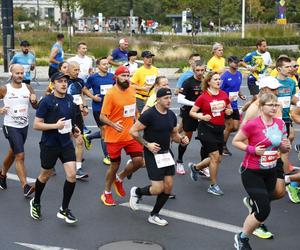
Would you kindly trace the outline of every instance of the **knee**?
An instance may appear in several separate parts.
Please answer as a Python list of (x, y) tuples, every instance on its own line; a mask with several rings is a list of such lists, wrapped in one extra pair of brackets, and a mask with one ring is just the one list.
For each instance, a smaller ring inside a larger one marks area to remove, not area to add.
[(271, 209), (270, 202), (264, 201), (266, 202), (258, 203), (257, 204), (258, 208), (256, 212), (255, 213), (255, 218), (260, 222), (264, 222), (266, 220), (270, 213)]
[(75, 170), (73, 171), (68, 171), (68, 173), (66, 173), (66, 177), (67, 181), (72, 182), (76, 182), (76, 171)]
[(41, 181), (39, 182), (46, 183), (52, 175), (52, 170), (49, 170), (45, 171), (39, 175), (38, 179)]
[(156, 195), (160, 194), (160, 193), (164, 192), (164, 185), (154, 185), (156, 186), (152, 186), (151, 189), (151, 194)]
[(15, 155), (15, 160), (18, 161), (24, 161), (25, 157), (24, 153), (19, 153)]
[(276, 185), (276, 189), (274, 190), (272, 198), (274, 199), (274, 200), (283, 198), (285, 195), (285, 185)]
[(167, 194), (170, 194), (172, 190), (173, 184), (171, 183), (166, 183), (164, 184), (164, 188), (163, 192)]

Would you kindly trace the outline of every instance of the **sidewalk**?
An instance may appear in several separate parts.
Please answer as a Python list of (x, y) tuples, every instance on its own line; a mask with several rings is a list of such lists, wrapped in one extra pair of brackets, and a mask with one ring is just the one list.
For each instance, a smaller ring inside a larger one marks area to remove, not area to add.
[[(159, 68), (159, 75), (163, 75), (167, 77), (169, 79), (177, 79), (179, 76), (178, 72), (177, 74), (176, 72), (180, 69), (176, 68)], [(36, 71), (36, 79), (39, 81), (48, 81), (48, 66), (37, 66)], [(0, 80), (5, 80), (9, 78), (9, 74), (8, 72), (4, 72), (4, 66), (2, 65), (0, 65)]]

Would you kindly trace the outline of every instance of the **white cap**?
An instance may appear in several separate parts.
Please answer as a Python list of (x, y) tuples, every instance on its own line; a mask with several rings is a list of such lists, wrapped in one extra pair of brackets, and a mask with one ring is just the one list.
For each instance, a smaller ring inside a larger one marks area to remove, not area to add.
[(260, 79), (260, 80), (255, 83), (259, 86), (259, 89), (261, 89), (265, 87), (267, 87), (271, 89), (276, 89), (282, 86), (276, 78), (271, 76), (267, 76)]
[(119, 44), (122, 44), (127, 43), (128, 45), (128, 39), (127, 38), (123, 38), (119, 40)]

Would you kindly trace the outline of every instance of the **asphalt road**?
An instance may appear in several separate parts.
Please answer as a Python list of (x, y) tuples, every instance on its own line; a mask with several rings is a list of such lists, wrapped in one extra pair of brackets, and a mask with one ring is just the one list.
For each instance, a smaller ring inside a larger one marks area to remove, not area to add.
[[(126, 180), (124, 185), (128, 194), (125, 198), (119, 198), (113, 193), (116, 200), (119, 205), (115, 207), (105, 207), (100, 201), (100, 195), (104, 188), (104, 178), (107, 167), (102, 162), (102, 154), (99, 141), (94, 141), (92, 150), (84, 153), (85, 160), (83, 167), (90, 175), (89, 181), (78, 181), (70, 207), (79, 220), (77, 224), (71, 226), (56, 218), (56, 213), (61, 203), (64, 178), (64, 172), (60, 163), (56, 165), (57, 175), (48, 182), (42, 197), (43, 221), (34, 221), (29, 215), (29, 200), (24, 199), (20, 183), (12, 179), (8, 180), (8, 190), (0, 190), (0, 212), (1, 216), (0, 233), (0, 250), (49, 249), (78, 249), (82, 250), (97, 249), (106, 243), (127, 240), (137, 240), (154, 242), (169, 250), (192, 250), (196, 249), (215, 250), (222, 250), (233, 249), (233, 240), (234, 232), (239, 230), (247, 213), (247, 209), (243, 206), (242, 199), (245, 195), (238, 170), (243, 154), (232, 147), (229, 142), (229, 148), (234, 156), (223, 158), (218, 176), (220, 185), (226, 194), (220, 198), (207, 193), (208, 180), (202, 178), (197, 182), (192, 182), (189, 174), (175, 177), (174, 191), (177, 199), (168, 201), (162, 213), (169, 223), (167, 227), (161, 227), (147, 223), (148, 212), (142, 211), (133, 212), (126, 205), (129, 199), (129, 191), (132, 186), (143, 186), (149, 183), (145, 169), (138, 170), (130, 181)], [(286, 195), (282, 200), (272, 202), (272, 212), (266, 223), (275, 236), (273, 240), (262, 240), (251, 236), (251, 244), (254, 249), (287, 249), (294, 250), (299, 249), (298, 236), (300, 218), (299, 205), (292, 204)], [(28, 172), (28, 176), (35, 179), (39, 172), (39, 150), (38, 143), (42, 133), (31, 129), (35, 111), (31, 110), (30, 126), (26, 146), (26, 165)], [(200, 142), (193, 139), (189, 146), (184, 158), (185, 163), (199, 161)], [(8, 148), (8, 142), (0, 132), (0, 141), (1, 145), (0, 158), (2, 160)], [(97, 131), (91, 113), (86, 120), (86, 124), (94, 131)], [(155, 197), (145, 197), (141, 203), (152, 206), (155, 201)], [(38, 95), (42, 95), (47, 83), (43, 83), (39, 86), (34, 85)], [(291, 162), (298, 165), (295, 151), (291, 155)], [(174, 98), (173, 109), (177, 114), (179, 107)], [(121, 167), (125, 164), (127, 157), (123, 156)], [(177, 156), (177, 145), (173, 145), (173, 150)], [(171, 86), (175, 87), (175, 81), (170, 81)], [(13, 166), (10, 173), (16, 173)], [(242, 87), (246, 94), (246, 88)], [(149, 207), (145, 206), (144, 211)]]

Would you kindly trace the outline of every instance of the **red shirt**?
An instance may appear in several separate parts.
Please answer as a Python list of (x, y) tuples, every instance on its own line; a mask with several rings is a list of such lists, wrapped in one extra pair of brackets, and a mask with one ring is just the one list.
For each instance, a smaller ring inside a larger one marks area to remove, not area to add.
[(209, 122), (215, 125), (224, 125), (225, 123), (225, 110), (226, 106), (230, 103), (230, 101), (226, 92), (219, 90), (219, 91), (218, 95), (213, 95), (207, 91), (204, 91), (197, 99), (195, 103), (195, 106), (199, 107), (203, 115), (208, 115), (207, 114), (211, 116), (211, 120)]

